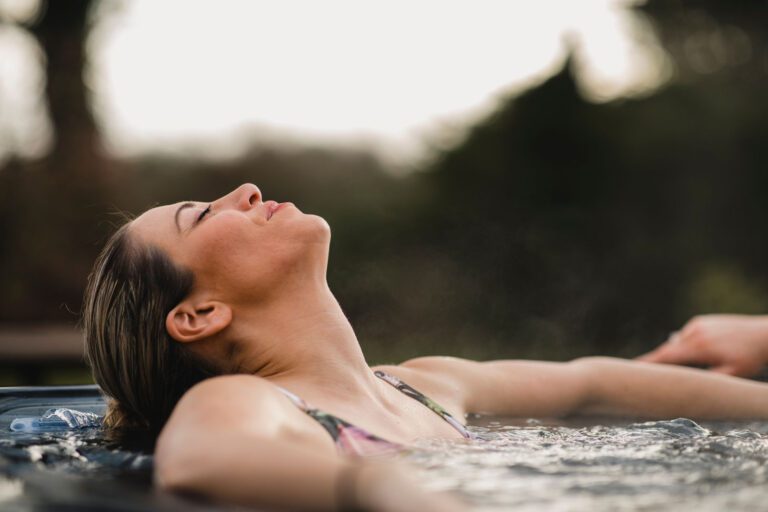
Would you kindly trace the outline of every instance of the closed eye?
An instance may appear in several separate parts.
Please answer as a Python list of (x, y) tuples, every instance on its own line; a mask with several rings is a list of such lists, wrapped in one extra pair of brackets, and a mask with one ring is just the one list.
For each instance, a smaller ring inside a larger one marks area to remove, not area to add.
[(203, 220), (204, 216), (209, 213), (211, 209), (211, 205), (209, 204), (201, 213), (198, 217), (196, 223), (196, 224)]

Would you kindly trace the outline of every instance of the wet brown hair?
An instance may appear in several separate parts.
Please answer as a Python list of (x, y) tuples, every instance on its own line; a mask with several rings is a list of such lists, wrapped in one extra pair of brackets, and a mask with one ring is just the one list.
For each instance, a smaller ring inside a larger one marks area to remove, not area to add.
[(213, 368), (197, 358), (185, 347), (171, 338), (165, 328), (165, 318), (170, 311), (193, 290), (194, 276), (190, 270), (178, 266), (160, 249), (139, 243), (130, 235), (129, 224), (125, 224), (112, 235), (96, 260), (89, 278), (84, 298), (82, 324), (85, 340), (85, 356), (96, 382), (108, 397), (108, 406), (103, 425), (111, 429), (139, 428), (158, 433), (181, 396), (193, 385), (217, 373)]

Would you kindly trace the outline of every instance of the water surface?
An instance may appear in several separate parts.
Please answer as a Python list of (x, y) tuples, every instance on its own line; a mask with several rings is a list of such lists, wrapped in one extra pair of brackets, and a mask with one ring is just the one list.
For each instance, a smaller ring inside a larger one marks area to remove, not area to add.
[(420, 466), (425, 483), (435, 490), (458, 490), (479, 510), (643, 511), (647, 510), (752, 511), (768, 509), (768, 423), (697, 423), (687, 419), (645, 422), (602, 420), (596, 426), (595, 419), (552, 422), (498, 418), (475, 418), (473, 430), (481, 437), (478, 442), (466, 443), (426, 440), (419, 443), (420, 449), (407, 457)]
[[(556, 421), (479, 417), (471, 420), (478, 441), (421, 440), (404, 458), (419, 467), (419, 479), (431, 489), (458, 491), (479, 511), (636, 511), (679, 510), (747, 512), (768, 508), (768, 423), (698, 423), (685, 419), (648, 422), (599, 419)], [(106, 441), (98, 428), (76, 432), (34, 435), (0, 432), (0, 510), (16, 512), (56, 509), (141, 511), (148, 510), (221, 510), (229, 508), (153, 492), (151, 487), (152, 455)]]

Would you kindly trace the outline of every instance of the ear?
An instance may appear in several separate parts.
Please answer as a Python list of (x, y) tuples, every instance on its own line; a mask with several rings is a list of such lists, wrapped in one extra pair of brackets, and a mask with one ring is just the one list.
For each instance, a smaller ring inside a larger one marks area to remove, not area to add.
[(229, 326), (232, 320), (232, 309), (224, 303), (216, 301), (196, 302), (188, 300), (181, 303), (169, 312), (166, 318), (166, 328), (171, 337), (178, 342), (191, 342), (204, 339), (217, 333)]

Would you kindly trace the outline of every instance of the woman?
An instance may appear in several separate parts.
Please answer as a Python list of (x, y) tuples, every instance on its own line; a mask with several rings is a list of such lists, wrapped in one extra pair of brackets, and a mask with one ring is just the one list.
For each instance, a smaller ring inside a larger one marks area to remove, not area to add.
[(87, 353), (96, 380), (113, 400), (105, 422), (110, 426), (140, 426), (161, 432), (156, 447), (156, 482), (164, 489), (188, 491), (231, 502), (287, 506), (301, 509), (446, 510), (455, 504), (419, 494), (392, 466), (363, 463), (357, 455), (390, 453), (420, 437), (464, 438), (470, 436), (460, 420), (469, 412), (525, 416), (564, 416), (575, 412), (653, 417), (732, 418), (768, 418), (768, 386), (696, 370), (602, 358), (586, 358), (567, 363), (505, 361), (478, 362), (442, 357), (417, 358), (396, 366), (368, 367), (353, 330), (325, 281), (331, 229), (321, 217), (302, 213), (293, 203), (264, 202), (258, 187), (248, 184), (209, 204), (191, 202), (153, 208), (119, 230), (103, 250), (90, 277), (84, 312)]

